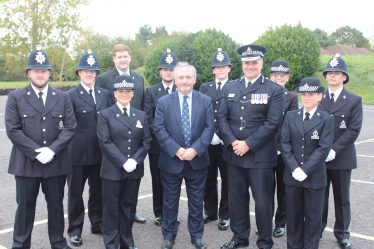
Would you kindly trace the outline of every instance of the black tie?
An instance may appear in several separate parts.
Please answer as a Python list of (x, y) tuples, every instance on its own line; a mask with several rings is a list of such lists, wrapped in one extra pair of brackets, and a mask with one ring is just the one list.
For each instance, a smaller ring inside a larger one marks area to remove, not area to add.
[(123, 108), (125, 118), (126, 117), (128, 117), (127, 108)]
[(40, 92), (38, 93), (39, 97), (39, 101), (41, 105), (43, 111), (44, 107), (44, 102), (42, 97), (43, 93), (44, 92)]
[(93, 101), (95, 105), (95, 100), (93, 94), (92, 95), (93, 90), (91, 89), (90, 88), (89, 93), (93, 100)]
[(166, 87), (166, 91), (168, 95), (169, 93), (170, 87)]
[(305, 130), (308, 124), (308, 123), (310, 120), (309, 115), (310, 117), (310, 113), (306, 112), (305, 114), (304, 125), (304, 130)]
[(217, 83), (218, 85), (217, 90), (217, 94), (218, 96), (221, 91), (221, 84), (223, 83), (219, 82)]
[(250, 82), (247, 83), (247, 88), (251, 86), (252, 83)]
[(334, 93), (331, 93), (330, 96), (331, 96), (330, 101), (332, 106), (333, 106), (335, 102), (334, 97)]

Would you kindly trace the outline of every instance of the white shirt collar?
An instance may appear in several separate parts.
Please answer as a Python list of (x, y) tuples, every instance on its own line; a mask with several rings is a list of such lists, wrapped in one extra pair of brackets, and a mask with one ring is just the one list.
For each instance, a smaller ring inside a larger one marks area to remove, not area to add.
[(329, 94), (334, 93), (334, 100), (336, 101), (341, 93), (343, 89), (343, 87), (340, 88), (334, 92), (331, 92), (330, 88), (328, 91), (329, 95), (328, 97), (330, 98), (331, 95)]
[[(85, 90), (89, 93), (90, 88), (89, 88), (81, 82), (82, 83), (80, 83)], [(93, 95), (94, 93), (94, 84), (91, 89), (93, 90)]]
[[(311, 120), (313, 116), (316, 111), (317, 107), (314, 108), (310, 111), (309, 112), (310, 116), (309, 117)], [(303, 110), (303, 121), (305, 118), (305, 112), (306, 112), (304, 107)]]
[(169, 85), (171, 86), (167, 86), (162, 80), (162, 83), (164, 87), (164, 88), (166, 92), (166, 88), (169, 87), (170, 88), (170, 92), (171, 94), (174, 84), (174, 82)]
[(123, 106), (117, 101), (116, 103), (120, 110), (121, 110), (121, 111), (123, 115), (124, 111), (123, 108), (127, 108), (127, 112), (129, 117), (130, 115), (130, 104), (126, 105), (128, 106)]
[(217, 80), (219, 79), (215, 79), (216, 85), (216, 89), (218, 89), (218, 82), (221, 82), (221, 89), (223, 89), (223, 87), (226, 83), (228, 80), (228, 78), (227, 78), (222, 81)]
[(125, 72), (123, 72), (117, 68), (116, 68), (120, 76), (121, 75), (124, 73), (128, 73), (129, 77), (130, 75), (130, 69), (128, 68), (129, 69)]
[(48, 89), (49, 85), (47, 84), (45, 88), (41, 91), (37, 89), (37, 88), (32, 85), (34, 84), (31, 84), (31, 86), (33, 89), (37, 97), (39, 98), (39, 92), (43, 92), (43, 97), (45, 98), (47, 97)]
[(252, 81), (248, 81), (244, 76), (246, 84), (247, 86), (248, 82), (251, 82), (251, 84), (255, 83), (257, 79), (261, 76), (261, 74), (253, 80)]

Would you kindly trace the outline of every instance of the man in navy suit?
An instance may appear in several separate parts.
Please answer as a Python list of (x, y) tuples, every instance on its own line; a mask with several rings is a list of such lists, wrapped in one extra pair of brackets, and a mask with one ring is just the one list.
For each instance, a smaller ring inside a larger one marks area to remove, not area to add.
[(349, 240), (350, 234), (348, 230), (351, 218), (350, 201), (350, 186), (352, 169), (357, 168), (357, 157), (354, 143), (359, 135), (361, 129), (363, 112), (362, 109), (362, 101), (361, 97), (347, 91), (344, 86), (349, 80), (347, 65), (343, 59), (338, 55), (329, 61), (323, 74), (328, 82), (328, 89), (323, 93), (323, 97), (318, 107), (323, 111), (334, 116), (334, 141), (329, 156), (326, 161), (327, 179), (327, 185), (325, 190), (324, 207), (322, 218), (322, 232), (327, 226), (329, 194), (331, 184), (334, 194), (335, 216), (334, 233), (340, 248), (351, 248), (351, 244)]
[(194, 67), (185, 62), (180, 62), (174, 69), (175, 83), (177, 87), (178, 91), (159, 99), (157, 104), (154, 122), (154, 133), (161, 148), (159, 160), (159, 167), (161, 171), (161, 179), (163, 187), (163, 215), (162, 230), (164, 241), (161, 249), (171, 249), (174, 243), (178, 230), (178, 223), (177, 219), (181, 186), (183, 178), (186, 184), (186, 188), (188, 199), (189, 212), (188, 217), (188, 227), (192, 242), (197, 249), (207, 249), (206, 243), (202, 240), (204, 230), (203, 207), (204, 188), (205, 186), (209, 162), (208, 147), (213, 137), (214, 131), (213, 111), (210, 98), (199, 92), (193, 90), (193, 87), (196, 82), (196, 71)]
[[(275, 228), (273, 232), (273, 237), (279, 237), (283, 236), (285, 230), (286, 220), (286, 211), (285, 192), (285, 188), (283, 180), (283, 176), (285, 167), (282, 157), (280, 153), (280, 147), (281, 129), (283, 122), (283, 118), (280, 127), (277, 132), (278, 152), (278, 156), (277, 165), (274, 169), (276, 176), (276, 187), (277, 205), (277, 209), (275, 215)], [(283, 117), (289, 111), (298, 109), (298, 96), (295, 94), (287, 90), (285, 86), (289, 79), (290, 68), (288, 62), (283, 60), (276, 60), (272, 62), (270, 70), (270, 79), (276, 82), (284, 87), (284, 100)]]
[(154, 223), (158, 226), (161, 226), (163, 218), (162, 210), (163, 200), (163, 192), (160, 174), (160, 170), (158, 167), (158, 163), (160, 151), (160, 147), (154, 134), (153, 127), (153, 123), (155, 115), (156, 106), (159, 99), (160, 98), (173, 92), (177, 89), (174, 83), (174, 75), (173, 70), (177, 63), (177, 57), (167, 48), (167, 52), (163, 53), (161, 57), (158, 69), (161, 77), (161, 82), (146, 89), (144, 100), (144, 110), (146, 113), (148, 118), (149, 126), (152, 137), (151, 146), (148, 155), (152, 180), (153, 207), (153, 211), (156, 218)]
[[(144, 88), (144, 77), (141, 75), (131, 70), (130, 71), (131, 55), (131, 48), (124, 44), (118, 44), (113, 47), (112, 54), (113, 61), (115, 65), (112, 70), (106, 72), (102, 74), (96, 78), (96, 84), (97, 86), (108, 90), (110, 99), (110, 107), (116, 102), (114, 95), (114, 89), (113, 84), (116, 77), (120, 75), (129, 76), (131, 77), (134, 84), (134, 96), (131, 101), (131, 105), (139, 110), (143, 110), (143, 102), (145, 89)], [(145, 223), (146, 219), (141, 216), (136, 211), (135, 218), (135, 222), (141, 223)]]
[(94, 86), (96, 76), (99, 71), (98, 62), (95, 55), (89, 51), (80, 58), (76, 73), (80, 78), (81, 82), (78, 86), (68, 91), (77, 122), (77, 126), (75, 134), (69, 146), (69, 151), (71, 156), (72, 168), (72, 172), (67, 176), (68, 188), (68, 218), (69, 224), (67, 233), (69, 234), (72, 245), (76, 246), (80, 246), (82, 242), (81, 234), (83, 229), (85, 210), (82, 195), (86, 181), (88, 180), (89, 190), (88, 211), (88, 215), (91, 225), (91, 232), (94, 234), (102, 233), (102, 187), (100, 175), (101, 161), (102, 158), (97, 136), (97, 117), (101, 111), (109, 107), (109, 95), (107, 90), (99, 87)]
[(285, 167), (283, 179), (286, 186), (286, 209), (287, 231), (287, 248), (290, 249), (319, 249), (320, 231), (322, 220), (323, 198), (326, 185), (326, 173), (325, 160), (331, 148), (333, 139), (333, 117), (321, 111), (318, 107), (318, 103), (321, 99), (324, 88), (319, 79), (310, 77), (302, 79), (297, 91), (301, 92), (301, 99), (303, 106), (301, 109), (288, 112), (283, 123), (281, 134), (281, 151)]
[[(223, 89), (225, 85), (230, 83), (228, 77), (232, 67), (228, 54), (219, 47), (218, 51), (213, 54), (212, 61), (212, 70), (216, 80), (202, 84), (199, 91), (210, 97), (214, 111), (215, 134), (214, 135), (208, 150), (209, 154), (210, 164), (208, 170), (208, 174), (204, 194), (204, 222), (205, 224), (211, 221), (217, 220), (219, 216), (218, 230), (225, 230), (229, 229), (229, 213), (228, 194), (227, 171), (227, 164), (222, 158), (223, 150), (222, 141), (220, 137), (221, 135), (218, 126), (218, 113), (223, 97)], [(217, 179), (218, 173), (218, 168), (220, 172), (221, 182), (221, 199), (219, 203), (219, 211), (218, 208), (218, 183)]]
[(26, 87), (9, 93), (6, 106), (5, 115), (6, 132), (13, 145), (9, 163), (8, 173), (15, 175), (16, 187), (16, 198), (18, 206), (15, 217), (12, 249), (31, 248), (31, 234), (34, 223), (36, 203), (40, 187), (44, 194), (48, 211), (48, 235), (52, 249), (69, 249), (66, 240), (63, 236), (65, 223), (64, 218), (63, 202), (66, 174), (71, 173), (71, 165), (68, 145), (73, 138), (76, 122), (70, 100), (67, 94), (51, 87), (48, 83), (51, 67), (46, 53), (37, 45), (37, 49), (30, 54), (26, 71), (31, 83)]

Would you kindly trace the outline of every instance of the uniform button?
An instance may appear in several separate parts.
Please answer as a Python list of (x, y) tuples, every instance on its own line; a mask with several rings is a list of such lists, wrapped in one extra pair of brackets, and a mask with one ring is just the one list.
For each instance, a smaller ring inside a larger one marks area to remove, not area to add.
[(43, 117), (43, 120), (46, 120), (46, 117)]
[(301, 162), (301, 165), (303, 165), (303, 162)]
[(130, 142), (131, 142), (131, 139), (127, 140)]
[(244, 106), (242, 106), (241, 109), (244, 110)]
[(59, 118), (62, 118), (62, 115), (59, 115)]
[(213, 111), (216, 113), (217, 113), (217, 110)]
[(23, 115), (23, 117), (28, 117), (25, 115)]
[(246, 96), (243, 96), (243, 99), (246, 99)]
[(301, 139), (304, 140), (304, 138)]
[(216, 122), (216, 119), (214, 119), (214, 122)]
[(131, 131), (127, 132), (130, 134), (131, 134)]
[(84, 113), (86, 113), (85, 109), (83, 112)]
[(43, 140), (43, 144), (46, 144), (48, 142), (44, 141)]
[(99, 111), (97, 111), (97, 114), (99, 114)]
[(344, 115), (341, 116), (344, 117)]
[(42, 129), (43, 132), (47, 131), (45, 130), (47, 129)]
[(303, 157), (305, 155), (302, 154), (301, 156)]
[(130, 157), (130, 155), (127, 156)]
[(216, 105), (217, 104), (220, 102), (216, 101)]
[(240, 117), (240, 120), (243, 120), (243, 117)]
[(130, 150), (130, 147), (127, 148)]
[(304, 146), (301, 147), (304, 148)]

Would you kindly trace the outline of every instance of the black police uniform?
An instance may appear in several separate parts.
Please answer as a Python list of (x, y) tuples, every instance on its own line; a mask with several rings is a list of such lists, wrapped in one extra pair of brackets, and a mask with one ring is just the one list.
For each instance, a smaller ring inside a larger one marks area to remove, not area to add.
[[(153, 122), (157, 103), (160, 98), (168, 94), (161, 80), (158, 84), (148, 87), (146, 90), (144, 98), (144, 111), (147, 115), (148, 119), (149, 127), (152, 137), (151, 145), (148, 154), (149, 161), (152, 180), (153, 206), (153, 211), (156, 218), (156, 225), (161, 225), (162, 220), (163, 192), (160, 175), (160, 170), (158, 167), (158, 163), (160, 151), (160, 147), (154, 134), (153, 127)], [(160, 61), (158, 69), (164, 68), (168, 68), (170, 69), (174, 68), (177, 63), (177, 59), (175, 55), (169, 51), (162, 55)], [(173, 82), (173, 87), (169, 91), (169, 93), (176, 91), (176, 86)]]
[[(329, 89), (323, 93), (323, 97), (319, 105), (319, 107), (322, 111), (334, 116), (334, 140), (332, 148), (336, 153), (336, 158), (326, 163), (327, 177), (327, 185), (325, 191), (324, 209), (322, 219), (322, 232), (327, 224), (330, 185), (333, 186), (335, 213), (334, 235), (338, 240), (349, 239), (350, 235), (348, 228), (351, 220), (350, 199), (350, 186), (352, 169), (357, 168), (357, 157), (354, 143), (359, 135), (362, 125), (363, 112), (362, 107), (362, 98), (350, 92), (343, 88), (340, 94), (333, 105), (330, 100)], [(329, 61), (323, 74), (326, 76), (327, 72), (332, 71), (342, 72), (347, 75), (347, 79), (344, 84), (348, 82), (349, 78), (345, 61), (339, 57), (334, 57)], [(339, 63), (335, 67), (334, 63), (330, 63), (335, 60)]]
[[(216, 220), (217, 216), (225, 222), (218, 226), (220, 230), (224, 230), (228, 229), (229, 212), (228, 197), (227, 168), (226, 162), (222, 159), (223, 149), (222, 144), (215, 144), (217, 145), (210, 144), (208, 149), (210, 162), (204, 194), (204, 204), (205, 222), (212, 220)], [(223, 97), (223, 87), (231, 83), (228, 79), (227, 82), (221, 82), (218, 90), (218, 83), (216, 79), (215, 81), (208, 82), (201, 85), (199, 91), (211, 98), (214, 115), (215, 129), (215, 134), (219, 137), (221, 137), (220, 131), (218, 125), (218, 113)], [(212, 68), (219, 66), (232, 66), (228, 54), (220, 49), (212, 55)], [(218, 173), (218, 169), (219, 169), (221, 180), (221, 198), (219, 203), (218, 193), (218, 183), (217, 179)], [(218, 210), (218, 203), (220, 208)]]
[[(101, 111), (109, 107), (109, 95), (107, 90), (99, 87), (91, 86), (94, 92), (91, 96), (80, 82), (78, 86), (68, 91), (69, 95), (77, 122), (77, 128), (73, 139), (69, 145), (69, 151), (71, 155), (72, 171), (67, 177), (68, 187), (69, 187), (68, 196), (68, 218), (69, 224), (67, 232), (70, 236), (79, 235), (82, 233), (85, 211), (82, 195), (87, 178), (88, 180), (89, 189), (88, 210), (88, 215), (91, 225), (91, 232), (96, 233), (101, 233), (102, 227), (102, 190), (100, 174), (101, 162), (102, 158), (97, 137), (97, 117)], [(90, 70), (99, 71), (97, 57), (89, 52), (81, 57), (77, 70)]]
[[(71, 166), (68, 145), (73, 138), (76, 122), (70, 100), (66, 93), (48, 86), (45, 105), (42, 105), (30, 83), (27, 87), (9, 93), (6, 106), (5, 115), (6, 132), (13, 145), (12, 151), (10, 156), (8, 173), (15, 175), (18, 208), (15, 217), (12, 248), (31, 248), (31, 236), (35, 215), (36, 202), (40, 186), (45, 196), (48, 212), (48, 235), (52, 249), (68, 248), (66, 240), (63, 236), (65, 223), (63, 206), (64, 188), (67, 174), (71, 172)], [(51, 70), (48, 58), (44, 51), (38, 48), (30, 54), (26, 71), (30, 69), (45, 70)], [(47, 147), (56, 154), (50, 162), (43, 164), (37, 159), (38, 154), (35, 150), (42, 147)]]

